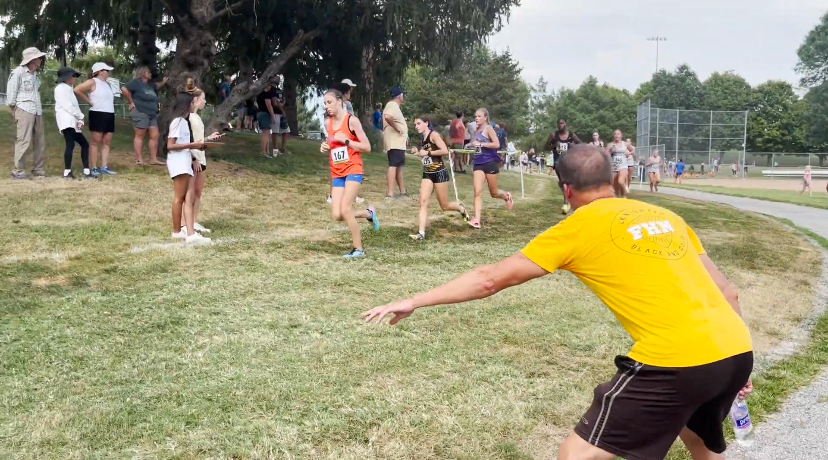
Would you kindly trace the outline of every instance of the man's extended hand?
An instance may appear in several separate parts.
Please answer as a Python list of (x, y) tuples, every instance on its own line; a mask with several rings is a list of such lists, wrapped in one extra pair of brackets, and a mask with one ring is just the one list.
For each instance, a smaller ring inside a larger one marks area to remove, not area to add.
[(406, 318), (412, 314), (416, 308), (412, 299), (405, 300), (392, 303), (364, 312), (362, 315), (366, 322), (373, 322), (377, 324), (381, 323), (385, 316), (391, 314), (395, 315), (390, 322), (391, 325), (395, 325), (401, 320)]

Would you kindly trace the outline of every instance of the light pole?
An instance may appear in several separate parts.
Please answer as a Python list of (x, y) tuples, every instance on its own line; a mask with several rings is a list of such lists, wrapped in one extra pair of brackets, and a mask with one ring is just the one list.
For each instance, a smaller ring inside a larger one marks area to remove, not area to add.
[(659, 68), (658, 62), (659, 58), (659, 43), (663, 41), (666, 41), (668, 39), (665, 37), (655, 36), (647, 39), (648, 41), (652, 41), (656, 42), (656, 73), (658, 72)]

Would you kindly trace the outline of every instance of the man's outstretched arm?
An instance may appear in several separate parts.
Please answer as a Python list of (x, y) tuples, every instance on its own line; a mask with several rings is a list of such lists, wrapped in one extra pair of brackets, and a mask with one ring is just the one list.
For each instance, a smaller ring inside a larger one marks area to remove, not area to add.
[(406, 300), (396, 302), (367, 311), (362, 314), (366, 322), (381, 322), (386, 315), (394, 314), (390, 324), (395, 324), (407, 317), (417, 308), (440, 305), (455, 304), (488, 297), (508, 288), (548, 274), (548, 272), (519, 252), (495, 264), (480, 266), (441, 286)]

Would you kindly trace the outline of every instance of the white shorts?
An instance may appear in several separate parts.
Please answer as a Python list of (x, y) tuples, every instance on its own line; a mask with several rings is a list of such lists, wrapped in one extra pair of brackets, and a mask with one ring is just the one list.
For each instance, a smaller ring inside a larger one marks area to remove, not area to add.
[(193, 176), (192, 161), (191, 153), (188, 151), (169, 151), (167, 157), (167, 165), (170, 176), (172, 178), (185, 174)]
[(286, 117), (280, 114), (275, 114), (274, 122), (271, 128), (271, 134), (290, 134), (290, 129)]
[(636, 162), (634, 158), (628, 157), (627, 156), (626, 163), (628, 168), (630, 167), (634, 167), (636, 166)]

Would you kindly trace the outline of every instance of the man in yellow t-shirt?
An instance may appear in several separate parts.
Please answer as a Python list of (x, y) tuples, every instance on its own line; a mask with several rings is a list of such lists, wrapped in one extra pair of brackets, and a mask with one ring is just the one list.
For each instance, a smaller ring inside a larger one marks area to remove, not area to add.
[(383, 120), (383, 134), (384, 148), (387, 153), (389, 165), (387, 177), (386, 197), (393, 198), (393, 187), (396, 182), (401, 196), (407, 195), (403, 179), (402, 169), (405, 164), (406, 141), (408, 132), (408, 127), (400, 107), (404, 100), (403, 92), (399, 87), (395, 87), (390, 90), (391, 98), (384, 108), (382, 116)]
[(619, 372), (607, 383), (597, 386), (593, 403), (559, 451), (559, 460), (624, 458), (646, 460), (663, 459), (676, 437), (680, 436), (695, 460), (720, 458), (726, 447), (722, 426), (734, 399), (749, 393), (753, 358), (750, 334), (740, 316), (738, 296), (708, 256), (694, 233), (679, 216), (668, 210), (639, 201), (615, 198), (612, 189), (612, 168), (610, 159), (594, 146), (573, 146), (558, 162), (559, 186), (575, 211), (573, 215), (538, 236), (520, 252), (496, 264), (481, 267), (426, 293), (363, 313), (366, 320), (378, 322), (391, 313), (394, 325), (420, 307), (458, 303), (483, 298), (562, 268), (574, 273), (613, 313), (635, 342), (629, 353), (614, 360)]

